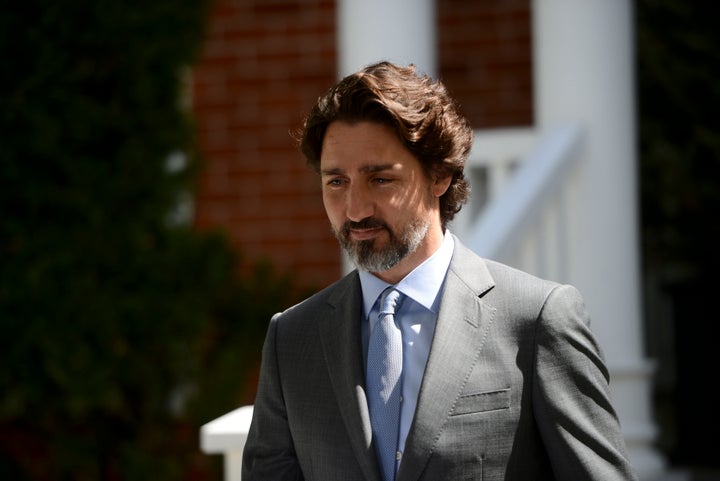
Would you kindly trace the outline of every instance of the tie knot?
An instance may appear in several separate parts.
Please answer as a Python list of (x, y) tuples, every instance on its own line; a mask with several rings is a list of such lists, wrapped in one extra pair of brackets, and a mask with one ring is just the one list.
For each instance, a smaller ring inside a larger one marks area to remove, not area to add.
[(380, 311), (380, 315), (394, 315), (399, 304), (402, 294), (394, 288), (388, 288), (382, 293), (381, 300)]

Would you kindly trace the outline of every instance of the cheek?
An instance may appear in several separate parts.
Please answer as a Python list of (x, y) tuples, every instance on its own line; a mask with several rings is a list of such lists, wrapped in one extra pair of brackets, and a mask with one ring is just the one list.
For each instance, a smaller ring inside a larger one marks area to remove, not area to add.
[(324, 207), (327, 215), (331, 222), (336, 223), (338, 217), (340, 217), (343, 215), (342, 210), (342, 201), (340, 197), (336, 194), (334, 195), (330, 193), (323, 191), (322, 198)]

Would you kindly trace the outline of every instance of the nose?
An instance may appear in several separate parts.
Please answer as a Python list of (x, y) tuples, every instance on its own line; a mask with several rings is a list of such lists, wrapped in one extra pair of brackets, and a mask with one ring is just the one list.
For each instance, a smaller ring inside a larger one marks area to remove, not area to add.
[(348, 188), (346, 195), (346, 217), (353, 222), (358, 222), (366, 218), (371, 217), (374, 213), (374, 201), (370, 192), (362, 186), (356, 185)]

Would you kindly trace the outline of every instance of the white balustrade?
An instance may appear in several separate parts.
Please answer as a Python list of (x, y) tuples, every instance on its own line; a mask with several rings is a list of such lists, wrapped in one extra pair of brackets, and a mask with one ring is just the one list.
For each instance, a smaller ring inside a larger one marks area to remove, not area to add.
[(224, 480), (229, 481), (240, 481), (241, 475), (242, 454), (245, 445), (253, 411), (253, 405), (238, 408), (206, 424), (201, 427), (200, 438), (201, 450), (207, 454), (222, 454), (224, 458)]
[(462, 239), (466, 239), (469, 230), (478, 218), (490, 199), (496, 196), (507, 182), (525, 154), (530, 150), (535, 141), (535, 131), (531, 128), (504, 128), (500, 129), (475, 130), (473, 145), (465, 169), (466, 177), (471, 186), (471, 195), (469, 201), (452, 222), (450, 229)]
[(556, 280), (565, 280), (569, 240), (569, 218), (568, 213), (571, 209), (572, 177), (573, 168), (580, 159), (579, 145), (581, 140), (580, 127), (574, 124), (556, 128), (541, 137), (534, 148), (514, 154), (520, 161), (513, 175), (502, 184), (489, 187), (496, 193), (479, 214), (474, 216), (474, 223), (466, 226), (464, 239), (470, 248), (482, 256), (507, 263), (540, 276)]

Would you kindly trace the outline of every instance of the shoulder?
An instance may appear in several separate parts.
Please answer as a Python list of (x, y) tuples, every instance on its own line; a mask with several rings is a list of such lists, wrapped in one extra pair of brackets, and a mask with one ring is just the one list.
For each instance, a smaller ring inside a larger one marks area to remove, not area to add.
[(547, 293), (560, 285), (557, 282), (539, 277), (521, 270), (493, 260), (485, 260), (488, 270), (495, 281), (496, 286), (515, 292), (520, 291), (530, 294), (535, 292), (539, 293)]
[(484, 302), (505, 312), (512, 312), (516, 315), (524, 314), (531, 318), (538, 316), (544, 310), (584, 310), (582, 297), (575, 287), (539, 277), (497, 261), (483, 258), (458, 242), (451, 269), (456, 275), (469, 285), (474, 285)]
[(463, 244), (456, 240), (455, 252), (450, 267), (450, 271), (464, 282), (480, 293), (487, 293), (490, 297), (505, 296), (533, 297), (547, 295), (558, 283), (538, 277), (526, 272), (499, 262), (481, 257)]
[(525, 318), (530, 321), (538, 322), (546, 328), (552, 330), (563, 330), (569, 327), (590, 326), (590, 317), (581, 294), (575, 286), (544, 279), (525, 272), (494, 261), (487, 261), (488, 268), (496, 282), (495, 289), (488, 293), (488, 301), (498, 306), (502, 306), (506, 312), (512, 312), (514, 317)]
[(298, 320), (317, 316), (318, 314), (326, 312), (330, 309), (351, 299), (361, 297), (361, 291), (359, 277), (357, 271), (353, 271), (337, 281), (298, 303), (274, 315), (272, 320), (281, 320), (286, 323), (292, 320)]

